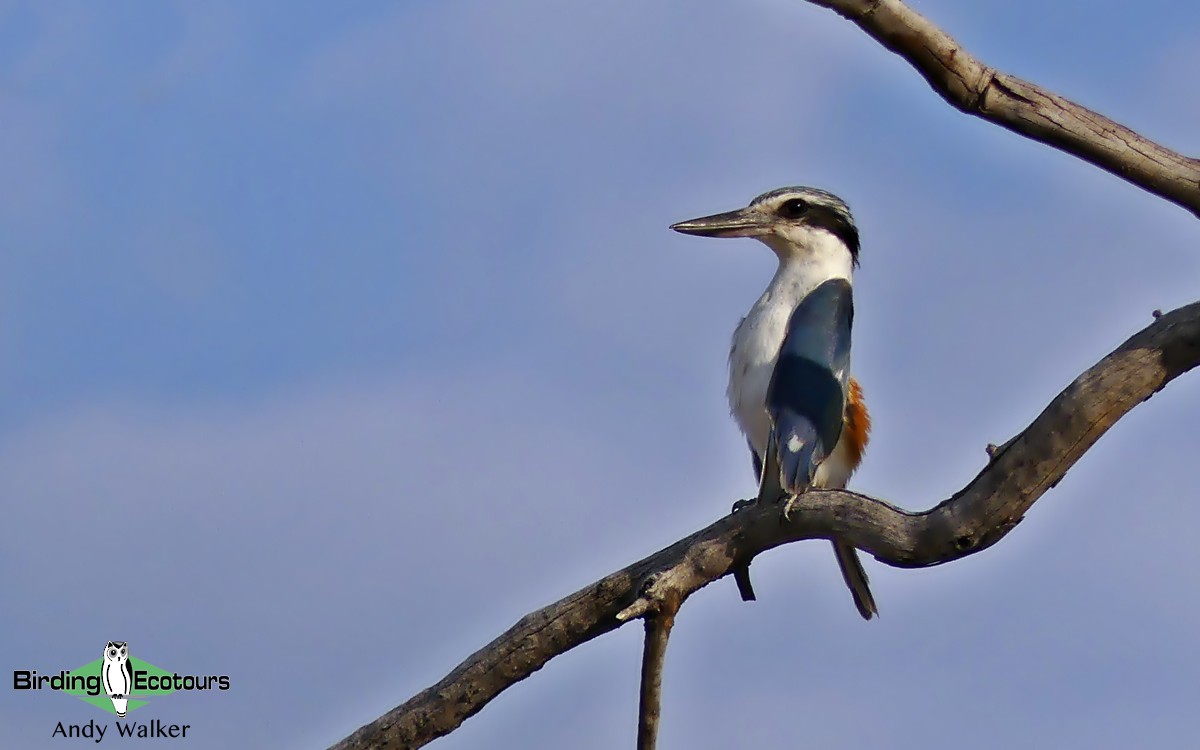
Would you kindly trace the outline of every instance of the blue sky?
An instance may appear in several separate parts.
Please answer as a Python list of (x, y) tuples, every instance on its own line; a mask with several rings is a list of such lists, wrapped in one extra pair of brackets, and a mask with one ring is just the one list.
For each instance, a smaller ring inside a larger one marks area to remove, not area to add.
[[(831, 12), (793, 1), (442, 3), (0, 3), (0, 488), (7, 514), (0, 550), (7, 669), (53, 672), (95, 660), (107, 639), (128, 640), (133, 656), (185, 673), (231, 675), (230, 692), (162, 697), (130, 717), (191, 724), (189, 747), (324, 747), (435, 681), (519, 617), (710, 522), (753, 488), (745, 450), (723, 402), (728, 334), (771, 275), (773, 257), (754, 242), (704, 242), (668, 232), (670, 222), (738, 206), (773, 186), (811, 183), (849, 201), (863, 233), (853, 360), (876, 421), (875, 437), (853, 487), (917, 509), (944, 499), (983, 467), (985, 444), (1009, 439), (1075, 376), (1163, 310), (1200, 298), (1195, 218), (1089, 166), (949, 109), (910, 68)], [(667, 658), (661, 746), (976, 748), (1179, 746), (1197, 731), (1200, 609), (1192, 595), (1200, 554), (1177, 532), (1200, 524), (1194, 496), (1200, 379), (1189, 375), (1134, 412), (1096, 446), (1001, 545), (950, 566), (913, 573), (868, 562), (882, 619), (860, 622), (824, 544), (790, 545), (755, 562), (759, 603), (743, 605), (727, 580), (686, 603)], [(1184, 153), (1200, 153), (1200, 8), (1177, 4), (934, 2), (917, 6), (990, 64), (1050, 87)], [(626, 627), (553, 661), (435, 746), (447, 748), (633, 746), (641, 627)], [(6, 747), (56, 747), (54, 723), (111, 718), (65, 695), (11, 691), (0, 704), (0, 737)]]

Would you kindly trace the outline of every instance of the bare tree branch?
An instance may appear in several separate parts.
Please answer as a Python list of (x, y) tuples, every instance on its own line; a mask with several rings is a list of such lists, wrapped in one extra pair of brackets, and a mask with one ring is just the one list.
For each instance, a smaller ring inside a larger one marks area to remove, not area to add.
[(655, 750), (660, 713), (661, 680), (667, 644), (681, 600), (676, 597), (670, 597), (662, 601), (658, 613), (644, 617), (645, 637), (639, 699), (639, 717), (637, 743), (637, 750)]
[(1200, 217), (1200, 161), (1178, 154), (1097, 113), (1031, 83), (991, 68), (964, 50), (953, 38), (898, 0), (808, 0), (814, 4), (829, 8), (856, 24), (885, 47), (906, 59), (949, 104), (966, 113), (976, 116), (1080, 158), (1154, 194), (1183, 207)]
[[(789, 521), (782, 520), (777, 506), (762, 502), (735, 513), (524, 618), (437, 683), (334, 746), (338, 750), (391, 746), (418, 747), (455, 729), (506, 688), (532, 674), (552, 658), (637, 617), (646, 617), (638, 748), (652, 749), (656, 739), (662, 663), (675, 612), (690, 594), (725, 575), (734, 574), (745, 599), (749, 591), (747, 569), (756, 554), (786, 543), (836, 535), (892, 566), (917, 567), (940, 564), (986, 549), (1007, 534), (1031, 507), (1122, 416), (1177, 377), (1200, 364), (1200, 305), (1200, 301), (1164, 315), (1155, 310), (1155, 321), (1071, 383), (1024, 432), (1000, 446), (987, 445), (989, 463), (970, 485), (924, 513), (908, 512), (877, 499), (845, 491), (812, 491), (797, 499)], [(1098, 114), (1028, 82), (990, 68), (962, 49), (952, 38), (898, 0), (810, 0), (853, 21), (884, 46), (909, 61), (950, 105), (1080, 158), (1200, 216), (1200, 162), (1171, 151)]]
[(1026, 511), (1121, 417), (1186, 371), (1200, 365), (1200, 301), (1161, 316), (1071, 383), (1023, 432), (996, 450), (985, 469), (963, 490), (929, 510), (917, 513), (901, 510), (884, 501), (845, 491), (812, 491), (799, 497), (788, 522), (782, 522), (778, 507), (763, 503), (741, 510), (522, 619), (502, 635), (463, 662), (441, 681), (335, 745), (338, 750), (389, 747), (418, 747), (455, 729), (502, 691), (541, 668), (548, 660), (637, 617), (670, 611), (698, 589), (726, 575), (761, 552), (789, 542), (837, 536), (873, 554), (880, 561), (896, 567), (918, 567), (939, 564), (973, 554), (994, 544), (1018, 523)]

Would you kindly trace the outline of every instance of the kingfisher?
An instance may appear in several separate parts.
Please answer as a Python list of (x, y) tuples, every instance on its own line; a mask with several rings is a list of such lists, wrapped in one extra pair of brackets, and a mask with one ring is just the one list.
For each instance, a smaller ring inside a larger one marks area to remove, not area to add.
[[(760, 484), (757, 502), (785, 496), (785, 517), (796, 496), (812, 488), (844, 488), (862, 459), (868, 440), (871, 422), (858, 381), (850, 375), (851, 332), (853, 316), (852, 277), (860, 251), (859, 233), (846, 202), (831, 193), (813, 187), (785, 187), (759, 195), (745, 208), (672, 224), (671, 229), (685, 234), (708, 237), (758, 239), (773, 251), (779, 263), (769, 285), (734, 331), (730, 353), (727, 396), (731, 412), (747, 440)], [(841, 572), (861, 616), (868, 620), (878, 614), (865, 571), (854, 547), (840, 539), (831, 540)], [(747, 567), (734, 572), (744, 599), (754, 599)]]

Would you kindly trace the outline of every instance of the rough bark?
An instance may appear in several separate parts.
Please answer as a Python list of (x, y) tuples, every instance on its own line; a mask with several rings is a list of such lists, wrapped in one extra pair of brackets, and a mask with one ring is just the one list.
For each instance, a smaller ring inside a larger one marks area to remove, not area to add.
[(829, 8), (853, 22), (888, 49), (908, 61), (945, 100), (955, 108), (1082, 159), (1200, 216), (1200, 160), (1180, 155), (1099, 114), (1029, 82), (989, 67), (961, 47), (953, 38), (899, 0), (807, 0), (817, 5)]
[(437, 683), (335, 745), (338, 750), (390, 747), (416, 748), (453, 730), (506, 688), (532, 674), (552, 658), (636, 618), (675, 610), (688, 596), (765, 551), (790, 542), (837, 535), (891, 566), (913, 568), (945, 563), (980, 551), (1002, 539), (1045, 492), (1119, 419), (1177, 377), (1200, 364), (1200, 305), (1200, 301), (1161, 316), (1069, 384), (1023, 432), (991, 453), (988, 464), (974, 480), (956, 494), (924, 512), (907, 512), (881, 500), (846, 491), (814, 491), (801, 496), (784, 523), (777, 505), (764, 503), (741, 510), (524, 618)]

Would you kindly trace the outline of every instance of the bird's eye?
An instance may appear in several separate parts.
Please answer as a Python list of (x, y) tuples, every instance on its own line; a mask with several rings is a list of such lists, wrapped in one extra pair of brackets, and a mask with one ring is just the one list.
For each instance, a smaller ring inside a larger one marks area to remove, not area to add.
[(802, 200), (798, 199), (789, 199), (780, 205), (777, 211), (778, 215), (783, 218), (794, 219), (801, 217), (809, 208), (808, 204)]

